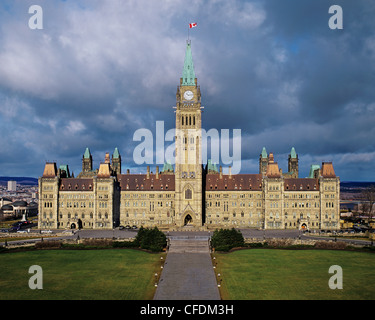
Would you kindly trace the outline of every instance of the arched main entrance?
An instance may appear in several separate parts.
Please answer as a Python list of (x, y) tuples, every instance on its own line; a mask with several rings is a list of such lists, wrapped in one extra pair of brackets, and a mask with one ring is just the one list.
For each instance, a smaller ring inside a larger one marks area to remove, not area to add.
[(184, 220), (184, 226), (189, 225), (192, 223), (192, 218), (190, 214), (187, 214)]

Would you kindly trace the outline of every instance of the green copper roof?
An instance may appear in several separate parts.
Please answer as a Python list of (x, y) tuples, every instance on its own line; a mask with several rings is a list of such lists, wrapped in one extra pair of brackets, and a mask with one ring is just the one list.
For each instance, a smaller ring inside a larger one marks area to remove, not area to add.
[(165, 162), (162, 170), (162, 172), (168, 172), (168, 171), (172, 172), (174, 171), (173, 167), (170, 163), (168, 160), (166, 163)]
[(261, 154), (262, 159), (263, 158), (267, 158), (268, 156), (266, 150), (266, 149), (264, 146)]
[(218, 172), (218, 170), (216, 164), (212, 164), (212, 162), (210, 158), (208, 161), (207, 167), (207, 171), (211, 171)]
[(311, 165), (309, 174), (308, 178), (314, 178), (314, 172), (315, 170), (319, 170), (320, 168), (320, 166), (318, 165)]
[(84, 155), (85, 160), (86, 159), (89, 159), (91, 155), (89, 148), (86, 148)]
[(119, 152), (117, 147), (116, 147), (113, 154), (113, 158), (118, 159), (120, 156)]
[(68, 179), (69, 178), (70, 178), (69, 166), (67, 165), (60, 165), (59, 168), (61, 171), (65, 171)]
[(297, 158), (297, 155), (294, 147), (292, 147), (291, 152), (290, 154), (291, 158)]
[(185, 86), (195, 85), (195, 78), (194, 66), (192, 56), (191, 47), (191, 43), (192, 42), (188, 41), (187, 44), (184, 66), (182, 77), (182, 85)]

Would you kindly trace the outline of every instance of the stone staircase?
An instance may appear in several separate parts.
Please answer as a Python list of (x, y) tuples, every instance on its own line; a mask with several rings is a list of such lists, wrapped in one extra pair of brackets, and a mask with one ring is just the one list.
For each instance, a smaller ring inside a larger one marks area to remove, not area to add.
[(210, 252), (208, 239), (191, 238), (185, 237), (187, 238), (173, 238), (173, 237), (169, 239), (169, 253), (208, 253)]

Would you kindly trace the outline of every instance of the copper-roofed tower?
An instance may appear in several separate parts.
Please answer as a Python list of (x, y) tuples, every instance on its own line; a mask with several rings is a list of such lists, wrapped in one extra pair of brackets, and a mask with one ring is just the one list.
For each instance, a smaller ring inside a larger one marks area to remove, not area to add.
[(203, 219), (202, 184), (201, 135), (201, 95), (200, 88), (197, 84), (197, 79), (195, 75), (191, 49), (191, 42), (187, 41), (186, 51), (183, 71), (177, 91), (176, 96), (176, 139), (175, 143), (176, 147), (175, 160), (175, 186), (176, 222), (177, 226), (181, 227), (187, 224), (190, 226), (198, 227), (202, 226)]
[(262, 151), (259, 157), (259, 174), (265, 175), (267, 171), (268, 161), (268, 155), (265, 147), (263, 147)]
[(121, 156), (119, 152), (117, 147), (116, 147), (113, 154), (112, 155), (112, 159), (111, 168), (114, 175), (121, 174)]
[(86, 148), (85, 152), (82, 159), (82, 172), (89, 172), (93, 170), (93, 163), (92, 156), (90, 152), (89, 148)]
[(297, 155), (294, 147), (292, 147), (291, 151), (288, 157), (288, 173), (289, 173), (291, 178), (298, 178), (299, 174), (298, 159), (298, 155)]

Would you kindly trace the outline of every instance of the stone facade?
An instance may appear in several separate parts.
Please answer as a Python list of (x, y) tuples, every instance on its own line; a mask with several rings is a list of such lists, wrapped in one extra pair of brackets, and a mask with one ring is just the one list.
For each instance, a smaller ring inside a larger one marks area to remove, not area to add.
[(187, 47), (183, 74), (176, 95), (176, 133), (175, 138), (176, 152), (175, 167), (166, 163), (161, 171), (158, 166), (153, 174), (148, 166), (146, 174), (130, 174), (129, 169), (125, 175), (121, 171), (121, 158), (117, 147), (112, 156), (106, 154), (104, 161), (96, 171), (92, 167), (92, 157), (88, 147), (82, 158), (82, 171), (77, 178), (71, 176), (67, 165), (61, 166), (57, 169), (56, 163), (46, 163), (43, 175), (39, 180), (39, 228), (61, 228), (109, 229), (122, 225), (153, 227), (170, 230), (187, 227), (192, 229), (219, 228), (308, 229), (338, 229), (340, 216), (339, 204), (340, 198), (340, 180), (335, 174), (332, 163), (313, 165), (308, 178), (299, 178), (298, 156), (293, 147), (288, 158), (288, 172), (283, 173), (275, 161), (273, 153), (268, 154), (264, 147), (259, 158), (259, 173), (232, 175), (229, 167), (229, 174), (223, 174), (222, 167), (217, 168), (209, 162), (205, 168), (201, 165), (201, 132), (202, 120), (201, 93), (195, 77), (190, 42)]

